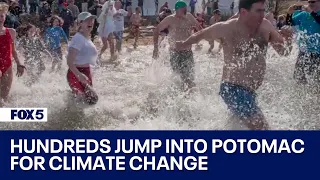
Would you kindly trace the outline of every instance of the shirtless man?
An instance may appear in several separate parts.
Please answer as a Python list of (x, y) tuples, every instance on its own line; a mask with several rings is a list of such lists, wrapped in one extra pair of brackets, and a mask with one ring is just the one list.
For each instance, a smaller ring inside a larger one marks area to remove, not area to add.
[(2, 107), (4, 102), (8, 101), (8, 96), (10, 91), (13, 79), (12, 58), (12, 56), (15, 60), (17, 64), (17, 77), (21, 76), (24, 72), (24, 67), (20, 61), (17, 54), (14, 43), (16, 38), (16, 31), (13, 29), (4, 27), (4, 23), (7, 15), (9, 6), (6, 3), (0, 2), (0, 48), (1, 46), (0, 53), (0, 107)]
[(169, 32), (168, 36), (169, 40), (170, 50), (170, 63), (172, 68), (174, 72), (179, 74), (183, 82), (183, 89), (188, 90), (195, 86), (194, 79), (194, 64), (193, 53), (191, 49), (192, 45), (191, 44), (187, 46), (181, 47), (176, 47), (176, 41), (180, 41), (185, 39), (189, 37), (193, 32), (195, 26), (197, 30), (200, 30), (199, 24), (192, 14), (187, 13), (187, 4), (183, 1), (176, 1), (175, 8), (176, 12), (172, 15), (168, 16), (158, 24), (154, 31), (154, 45), (153, 58), (157, 58), (159, 53), (158, 45), (159, 45), (158, 41), (160, 32), (168, 28)]
[(130, 18), (131, 25), (130, 34), (127, 38), (126, 40), (128, 40), (129, 37), (133, 37), (135, 38), (134, 43), (134, 48), (137, 48), (137, 42), (140, 34), (140, 30), (141, 22), (142, 20), (140, 7), (138, 7), (137, 6), (136, 11)]
[(239, 5), (239, 9), (240, 13), (239, 18), (232, 19), (225, 22), (219, 22), (191, 36), (185, 41), (176, 42), (178, 47), (187, 47), (198, 42), (203, 39), (210, 41), (220, 39), (224, 52), (224, 63), (222, 79), (220, 90), (220, 94), (227, 106), (235, 116), (246, 123), (249, 129), (256, 130), (269, 129), (268, 125), (261, 111), (256, 102), (256, 91), (261, 85), (263, 81), (266, 69), (266, 54), (269, 41), (276, 51), (281, 55), (286, 55), (290, 53), (284, 45), (285, 43), (284, 36), (289, 42), (292, 36), (292, 30), (287, 28), (278, 32), (268, 20), (264, 19), (265, 0), (240, 0)]

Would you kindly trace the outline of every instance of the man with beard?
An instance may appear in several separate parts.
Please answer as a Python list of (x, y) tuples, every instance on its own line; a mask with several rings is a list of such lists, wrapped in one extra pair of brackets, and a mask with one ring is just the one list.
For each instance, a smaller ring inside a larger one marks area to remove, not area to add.
[(192, 49), (192, 45), (183, 47), (177, 47), (175, 43), (178, 41), (186, 39), (188, 37), (193, 33), (194, 27), (198, 30), (200, 30), (199, 24), (192, 14), (187, 13), (187, 4), (183, 1), (177, 1), (175, 5), (175, 10), (176, 10), (175, 14), (169, 16), (162, 20), (154, 30), (154, 45), (153, 58), (158, 58), (159, 48), (158, 50), (159, 42), (158, 44), (159, 35), (163, 30), (168, 29), (169, 31), (168, 35), (169, 39), (170, 51), (170, 60), (171, 66), (174, 72), (180, 75), (183, 82), (183, 90), (189, 90), (195, 86), (194, 79), (194, 61)]
[(181, 48), (185, 47), (189, 47), (203, 39), (209, 41), (220, 40), (224, 51), (224, 62), (222, 80), (220, 88), (220, 94), (222, 98), (235, 117), (244, 122), (249, 129), (256, 130), (268, 129), (269, 127), (261, 111), (256, 102), (256, 90), (262, 85), (266, 69), (266, 54), (269, 41), (279, 54), (286, 55), (290, 52), (284, 46), (285, 42), (283, 36), (290, 40), (292, 36), (292, 30), (285, 28), (280, 31), (281, 35), (276, 29), (268, 20), (264, 19), (265, 5), (265, 0), (239, 0), (239, 18), (232, 19), (225, 22), (219, 22), (191, 36), (184, 41), (177, 42), (177, 47)]

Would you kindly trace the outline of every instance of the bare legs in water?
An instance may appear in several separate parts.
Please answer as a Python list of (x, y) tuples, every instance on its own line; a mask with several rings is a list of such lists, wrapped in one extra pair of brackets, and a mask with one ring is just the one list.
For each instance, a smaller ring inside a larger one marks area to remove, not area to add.
[(1, 108), (4, 104), (4, 103), (8, 101), (8, 96), (12, 85), (13, 77), (13, 73), (12, 66), (4, 73), (1, 72), (0, 81), (0, 106)]
[(111, 60), (115, 60), (115, 48), (113, 36), (112, 34), (108, 34), (110, 35), (107, 37), (102, 37), (102, 38), (103, 48), (102, 46), (99, 56), (99, 58), (100, 60), (102, 55), (108, 47), (108, 42), (110, 46), (110, 50)]

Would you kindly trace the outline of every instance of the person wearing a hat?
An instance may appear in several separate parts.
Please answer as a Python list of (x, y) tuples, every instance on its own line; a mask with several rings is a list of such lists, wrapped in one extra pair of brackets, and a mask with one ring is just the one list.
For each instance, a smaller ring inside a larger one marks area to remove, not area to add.
[(80, 97), (85, 102), (89, 104), (96, 104), (98, 100), (98, 96), (93, 89), (91, 70), (90, 66), (95, 65), (98, 56), (98, 52), (94, 44), (91, 40), (91, 32), (93, 29), (94, 23), (96, 16), (88, 12), (83, 12), (78, 15), (77, 20), (79, 24), (79, 28), (77, 33), (75, 35), (71, 40), (68, 46), (67, 63), (69, 67), (68, 71), (67, 76), (68, 83), (73, 93), (76, 97)]
[(169, 33), (168, 35), (170, 48), (170, 63), (173, 70), (176, 73), (180, 76), (183, 83), (182, 90), (188, 90), (195, 86), (194, 79), (194, 61), (192, 49), (192, 46), (189, 46), (181, 48), (176, 47), (175, 42), (178, 41), (183, 40), (187, 38), (192, 35), (195, 26), (195, 30), (200, 30), (199, 24), (193, 15), (187, 12), (187, 5), (184, 1), (180, 0), (175, 3), (175, 13), (167, 17), (160, 22), (154, 31), (154, 45), (153, 58), (157, 58), (159, 53), (158, 45), (159, 38), (159, 34), (168, 27)]

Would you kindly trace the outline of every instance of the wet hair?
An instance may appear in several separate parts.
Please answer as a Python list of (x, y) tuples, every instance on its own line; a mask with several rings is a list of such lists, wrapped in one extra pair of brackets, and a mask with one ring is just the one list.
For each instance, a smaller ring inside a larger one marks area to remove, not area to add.
[(8, 4), (4, 2), (0, 2), (0, 12), (8, 12), (9, 8), (9, 5)]
[(50, 26), (52, 27), (55, 20), (58, 20), (59, 22), (59, 26), (62, 26), (64, 21), (63, 20), (63, 19), (56, 15), (55, 15), (51, 17), (50, 20)]
[(265, 0), (240, 0), (239, 3), (239, 12), (243, 7), (243, 9), (250, 10), (253, 4), (258, 3), (265, 3)]

